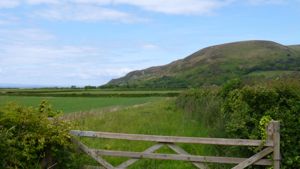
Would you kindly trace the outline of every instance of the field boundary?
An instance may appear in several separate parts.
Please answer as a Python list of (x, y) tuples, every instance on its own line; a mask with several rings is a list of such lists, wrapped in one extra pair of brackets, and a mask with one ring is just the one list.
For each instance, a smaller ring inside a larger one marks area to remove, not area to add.
[[(249, 166), (254, 165), (273, 166), (274, 169), (280, 169), (280, 129), (280, 125), (278, 121), (271, 121), (268, 125), (266, 129), (267, 138), (264, 140), (237, 139), (223, 138), (211, 138), (189, 137), (164, 136), (150, 135), (132, 134), (114, 133), (104, 132), (84, 131), (72, 130), (70, 133), (74, 136), (95, 138), (114, 139), (138, 141), (148, 141), (157, 143), (142, 152), (117, 151), (97, 149), (91, 149), (79, 141), (75, 137), (71, 139), (81, 150), (90, 156), (100, 164), (107, 169), (125, 169), (140, 159), (174, 160), (191, 162), (194, 166), (200, 169), (208, 169), (208, 163), (237, 164), (231, 169), (243, 169)], [(191, 155), (175, 143), (202, 144), (232, 146), (247, 146), (262, 147), (262, 150), (249, 158), (228, 157), (206, 156), (201, 156)], [(106, 156), (127, 157), (131, 159), (115, 167), (102, 158), (102, 156)], [(160, 149), (164, 144), (178, 154), (167, 154), (155, 153), (156, 150)], [(272, 153), (272, 160), (264, 158)]]

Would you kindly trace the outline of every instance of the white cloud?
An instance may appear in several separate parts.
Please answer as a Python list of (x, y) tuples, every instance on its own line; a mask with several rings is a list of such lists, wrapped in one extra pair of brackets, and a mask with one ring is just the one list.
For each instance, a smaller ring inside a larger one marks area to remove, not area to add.
[(143, 9), (150, 11), (158, 12), (168, 14), (208, 14), (230, 2), (231, 1), (223, 0), (163, 0), (165, 1), (159, 0), (115, 0), (114, 2), (117, 4), (125, 4), (137, 6)]
[(0, 0), (0, 8), (13, 8), (19, 5), (20, 5), (21, 1), (20, 3), (20, 0)]
[(63, 1), (59, 0), (25, 0), (25, 2), (31, 5), (46, 4), (61, 4), (59, 3)]
[[(67, 20), (82, 21), (91, 21), (114, 20), (119, 20), (123, 22), (128, 22), (140, 20), (138, 17), (134, 16), (128, 12), (122, 11), (113, 7), (119, 6), (128, 5), (137, 7), (148, 11), (161, 13), (168, 14), (181, 14), (190, 15), (195, 14), (199, 15), (204, 14), (209, 14), (213, 12), (217, 9), (232, 2), (234, 0), (23, 0), (23, 4), (31, 5), (48, 4), (38, 11), (34, 13), (39, 16), (44, 17), (50, 19)], [(0, 7), (14, 7), (20, 4), (22, 2), (19, 0), (0, 0)]]
[(208, 14), (221, 7), (233, 1), (234, 0), (75, 0), (75, 2), (80, 3), (90, 4), (105, 5), (129, 5), (138, 7), (144, 10), (168, 14)]
[(102, 84), (113, 78), (119, 77), (124, 75), (130, 71), (135, 70), (137, 66), (141, 66), (140, 64), (132, 66), (126, 62), (137, 63), (136, 58), (128, 58), (124, 61), (120, 61), (117, 57), (125, 58), (117, 54), (114, 54), (111, 49), (102, 48), (90, 46), (78, 45), (73, 45), (57, 44), (58, 40), (57, 37), (45, 31), (38, 29), (19, 29), (17, 30), (0, 30), (0, 74), (8, 73), (0, 78), (0, 83), (33, 84), (51, 84), (62, 85), (66, 84), (87, 85), (87, 84), (98, 85)]
[(23, 29), (9, 29), (11, 30), (5, 29), (0, 29), (0, 47), (6, 46), (9, 45), (23, 45), (36, 44), (40, 45), (44, 43), (47, 43), (51, 41), (56, 39), (56, 36), (48, 32), (44, 31), (40, 29), (25, 28)]
[(114, 0), (74, 0), (71, 2), (81, 4), (91, 4), (104, 5), (113, 4)]
[(119, 67), (112, 67), (108, 68), (106, 67), (102, 67), (103, 65), (97, 68), (93, 67), (95, 68), (84, 69), (84, 67), (78, 67), (74, 69), (73, 70), (73, 71), (67, 74), (66, 73), (66, 77), (77, 78), (84, 79), (82, 80), (87, 80), (96, 78), (107, 77), (118, 77), (126, 75), (129, 72), (134, 70), (132, 69), (121, 66)]
[(35, 12), (34, 15), (37, 16), (49, 19), (55, 20), (59, 20), (80, 21), (95, 22), (98, 21), (111, 21), (132, 22), (139, 21), (143, 20), (128, 13), (108, 8), (101, 7), (88, 5), (78, 5), (70, 6), (64, 5), (62, 6), (55, 6), (51, 7), (41, 10)]
[(207, 15), (213, 13), (218, 9), (231, 3), (236, 0), (0, 0), (0, 7), (15, 7), (21, 4), (26, 5), (33, 6), (37, 5), (44, 4), (44, 5), (37, 8), (33, 8), (29, 15), (53, 20), (94, 22), (101, 21), (109, 21), (132, 22), (141, 22), (149, 20), (144, 18), (140, 16), (135, 15), (133, 11), (124, 9), (117, 7), (129, 6), (133, 6), (142, 10), (172, 15)]
[(147, 19), (136, 16), (133, 12), (117, 9), (114, 7), (127, 5), (136, 7), (147, 11), (167, 14), (178, 15), (205, 15), (213, 13), (217, 9), (222, 7), (232, 2), (234, 0), (163, 0), (165, 1), (159, 0), (63, 0), (59, 1), (53, 0), (27, 0), (27, 3), (32, 5), (37, 4), (43, 3), (48, 5), (38, 10), (33, 12), (33, 16), (36, 16), (44, 18), (53, 20), (80, 21), (90, 22), (105, 21), (117, 21), (130, 23), (133, 22), (140, 22), (147, 21)]
[(282, 4), (288, 1), (286, 0), (248, 0), (251, 4), (255, 5), (268, 4)]
[(158, 46), (154, 44), (149, 43), (147, 44), (143, 44), (142, 47), (144, 49), (148, 49), (149, 50), (154, 49), (158, 49), (159, 47)]

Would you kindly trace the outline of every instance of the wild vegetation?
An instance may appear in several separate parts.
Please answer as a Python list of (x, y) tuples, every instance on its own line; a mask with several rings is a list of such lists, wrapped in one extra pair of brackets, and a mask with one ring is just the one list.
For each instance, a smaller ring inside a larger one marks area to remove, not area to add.
[(69, 140), (70, 139), (69, 130), (73, 127), (70, 123), (59, 119), (58, 116), (59, 112), (52, 110), (46, 102), (42, 102), (38, 108), (29, 107), (25, 107), (13, 104), (10, 104), (0, 109), (0, 168), (15, 169), (15, 168), (26, 169), (30, 168), (35, 169), (48, 167), (52, 165), (62, 168), (70, 168), (76, 163), (74, 154), (72, 153), (72, 146)]
[[(213, 136), (235, 138), (264, 139), (265, 137), (264, 129), (266, 124), (272, 119), (280, 121), (281, 125), (281, 142), (282, 164), (282, 168), (287, 169), (300, 167), (299, 145), (300, 119), (300, 85), (299, 81), (289, 80), (291, 81), (273, 81), (270, 83), (251, 86), (243, 85), (241, 81), (237, 80), (233, 80), (228, 83), (218, 93), (214, 90), (199, 90), (191, 91), (181, 95), (177, 100), (177, 105), (191, 115), (192, 119), (197, 119), (203, 123), (206, 127), (213, 128), (214, 132), (211, 132)], [(226, 148), (218, 149), (221, 154), (232, 155), (248, 155), (258, 150), (244, 148), (238, 147), (240, 148)]]

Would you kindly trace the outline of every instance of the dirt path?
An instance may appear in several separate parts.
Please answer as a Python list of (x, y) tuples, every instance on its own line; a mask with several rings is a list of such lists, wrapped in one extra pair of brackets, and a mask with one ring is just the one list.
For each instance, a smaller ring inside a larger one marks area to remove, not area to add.
[(70, 121), (78, 120), (78, 119), (86, 117), (97, 116), (102, 115), (104, 113), (115, 112), (124, 109), (132, 108), (136, 108), (144, 106), (150, 103), (148, 102), (149, 103), (138, 104), (130, 106), (117, 106), (109, 107), (98, 109), (91, 110), (89, 111), (77, 112), (66, 114), (62, 116), (62, 119)]

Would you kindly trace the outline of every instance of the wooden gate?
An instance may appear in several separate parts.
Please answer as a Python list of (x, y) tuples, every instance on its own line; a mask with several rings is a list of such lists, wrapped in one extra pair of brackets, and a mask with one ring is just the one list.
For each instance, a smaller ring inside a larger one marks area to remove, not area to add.
[[(91, 149), (74, 138), (73, 140), (80, 148), (83, 151), (94, 159), (106, 169), (125, 169), (140, 159), (148, 159), (171, 160), (187, 161), (192, 162), (193, 165), (200, 169), (208, 169), (207, 163), (237, 164), (231, 169), (243, 169), (251, 165), (273, 166), (274, 169), (280, 169), (280, 143), (279, 122), (275, 121), (271, 121), (266, 130), (267, 136), (266, 140), (233, 139), (217, 138), (182, 137), (166, 136), (143, 135), (137, 134), (126, 134), (102, 132), (84, 131), (72, 130), (71, 134), (75, 136), (84, 137), (127, 140), (144, 141), (156, 142), (157, 144), (154, 145), (142, 152), (116, 151), (96, 149)], [(261, 151), (254, 155), (248, 158), (228, 157), (204, 156), (191, 155), (174, 143), (206, 144), (211, 145), (238, 146), (249, 146), (264, 147)], [(115, 167), (103, 159), (101, 156), (106, 156), (127, 157), (131, 159)], [(169, 154), (153, 153), (159, 149), (164, 145), (166, 145), (178, 154)], [(273, 160), (263, 158), (272, 153)]]

